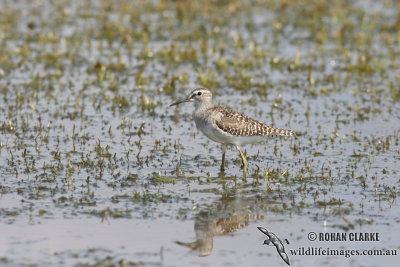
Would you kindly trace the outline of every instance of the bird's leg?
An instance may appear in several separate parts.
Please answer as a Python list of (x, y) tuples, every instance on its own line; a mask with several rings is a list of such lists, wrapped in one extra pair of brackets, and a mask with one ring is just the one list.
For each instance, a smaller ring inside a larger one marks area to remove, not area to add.
[(223, 174), (224, 173), (225, 157), (226, 149), (226, 145), (224, 144), (222, 144), (222, 153), (223, 151), (222, 156), (222, 160), (220, 170)]
[(243, 170), (244, 176), (246, 176), (247, 166), (247, 162), (245, 157), (239, 146), (236, 146), (239, 152), (242, 159), (243, 166)]

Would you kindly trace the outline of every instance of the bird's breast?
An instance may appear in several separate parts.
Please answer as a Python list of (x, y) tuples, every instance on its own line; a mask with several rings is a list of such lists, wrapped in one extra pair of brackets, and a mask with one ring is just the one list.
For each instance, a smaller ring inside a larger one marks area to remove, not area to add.
[(215, 125), (214, 125), (211, 117), (210, 114), (201, 113), (196, 111), (193, 115), (193, 116), (197, 129), (201, 131), (205, 136), (212, 140), (216, 142), (223, 143), (229, 143), (231, 142), (227, 142), (226, 135), (225, 135), (219, 131)]

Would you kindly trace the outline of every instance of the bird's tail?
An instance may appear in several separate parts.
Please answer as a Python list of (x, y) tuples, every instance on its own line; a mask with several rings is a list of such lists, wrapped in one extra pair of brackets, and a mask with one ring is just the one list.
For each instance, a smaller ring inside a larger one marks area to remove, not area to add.
[(291, 130), (286, 129), (282, 129), (273, 127), (272, 128), (270, 132), (270, 135), (285, 136), (296, 136), (295, 132)]

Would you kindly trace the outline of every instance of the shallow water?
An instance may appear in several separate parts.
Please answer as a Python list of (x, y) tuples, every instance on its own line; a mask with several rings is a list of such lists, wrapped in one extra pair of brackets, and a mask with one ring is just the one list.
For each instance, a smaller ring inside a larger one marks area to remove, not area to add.
[[(284, 244), (292, 266), (392, 266), (398, 262), (399, 244), (399, 161), (400, 99), (398, 65), (399, 50), (398, 23), (399, 5), (394, 1), (347, 2), (305, 1), (300, 3), (280, 1), (207, 1), (203, 3), (174, 1), (102, 1), (93, 2), (69, 1), (0, 1), (0, 164), (0, 265), (155, 266), (266, 266), (286, 266), (274, 247), (262, 245), (266, 237), (256, 227), (261, 226), (276, 234)], [(191, 118), (193, 106), (189, 103), (169, 108), (170, 103), (199, 86), (209, 87), (214, 93), (215, 103), (231, 107), (268, 124), (297, 131), (297, 138), (271, 139), (264, 144), (244, 147), (248, 162), (248, 175), (243, 177), (240, 159), (235, 148), (228, 149), (225, 175), (220, 173), (221, 148), (198, 132)], [(311, 247), (350, 250), (394, 250), (398, 256), (301, 256), (292, 254), (293, 250)], [(309, 241), (309, 232), (322, 233), (379, 233), (380, 241)]]

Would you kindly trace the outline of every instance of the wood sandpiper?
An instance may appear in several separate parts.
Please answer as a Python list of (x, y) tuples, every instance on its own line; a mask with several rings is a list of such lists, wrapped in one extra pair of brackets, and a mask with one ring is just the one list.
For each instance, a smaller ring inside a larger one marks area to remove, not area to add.
[(210, 139), (216, 142), (221, 143), (223, 152), (220, 171), (224, 172), (226, 145), (234, 145), (238, 149), (243, 163), (243, 173), (246, 177), (247, 163), (246, 159), (240, 147), (246, 144), (254, 144), (266, 141), (271, 136), (294, 136), (294, 131), (269, 126), (238, 112), (228, 108), (213, 105), (212, 94), (210, 90), (206, 88), (196, 88), (186, 98), (177, 100), (169, 106), (177, 105), (186, 102), (194, 102), (195, 106), (193, 117), (197, 128)]

